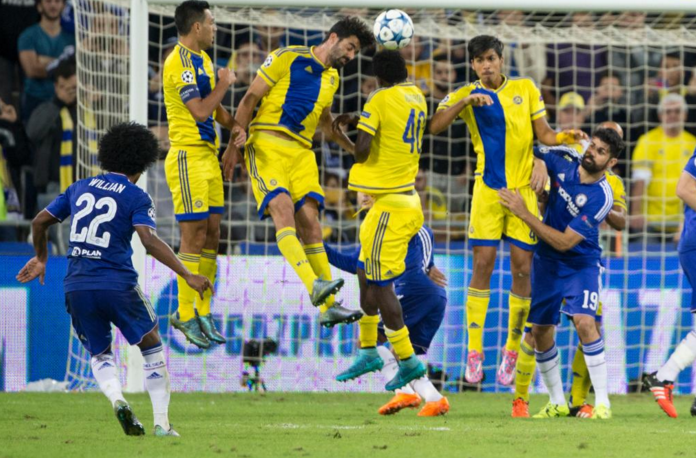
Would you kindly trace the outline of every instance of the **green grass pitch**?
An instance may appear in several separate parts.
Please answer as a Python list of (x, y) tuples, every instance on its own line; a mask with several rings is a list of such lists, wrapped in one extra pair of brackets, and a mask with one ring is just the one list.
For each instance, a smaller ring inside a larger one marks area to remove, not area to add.
[[(245, 458), (276, 457), (400, 457), (557, 457), (657, 457), (694, 456), (696, 443), (696, 419), (689, 416), (690, 396), (674, 399), (681, 417), (675, 420), (666, 418), (648, 394), (612, 397), (614, 419), (604, 422), (571, 418), (547, 420), (514, 420), (509, 417), (511, 396), (470, 393), (449, 395), (451, 410), (447, 417), (419, 418), (414, 409), (389, 417), (378, 416), (377, 408), (390, 398), (388, 394), (297, 393), (173, 394), (170, 410), (171, 419), (182, 438), (157, 438), (152, 435), (152, 415), (148, 394), (131, 395), (127, 398), (148, 432), (145, 437), (128, 437), (123, 434), (105, 398), (99, 393), (42, 394), (25, 393), (13, 394), (1, 393), (0, 398), (0, 457), (129, 457), (185, 457), (220, 456)], [(532, 413), (543, 406), (547, 397), (534, 396), (531, 403)]]

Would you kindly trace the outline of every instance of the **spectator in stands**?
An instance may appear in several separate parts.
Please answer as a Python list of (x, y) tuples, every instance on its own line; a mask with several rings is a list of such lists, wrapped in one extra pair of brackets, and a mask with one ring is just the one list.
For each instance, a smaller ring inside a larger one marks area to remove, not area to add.
[(567, 129), (583, 129), (585, 121), (585, 103), (583, 97), (576, 92), (568, 92), (561, 97), (557, 109), (557, 130), (560, 131)]
[(661, 235), (672, 234), (678, 229), (682, 216), (682, 205), (676, 194), (676, 187), (681, 171), (696, 147), (696, 137), (684, 130), (684, 125), (687, 115), (687, 108), (684, 98), (678, 94), (668, 94), (660, 101), (658, 112), (661, 125), (640, 137), (633, 153), (633, 186), (631, 192), (631, 210), (630, 227), (635, 231), (645, 231), (649, 233)]
[(232, 108), (236, 108), (256, 75), (256, 73), (264, 61), (264, 54), (259, 45), (255, 42), (250, 41), (239, 45), (233, 53), (228, 66), (233, 70), (237, 76), (237, 80), (231, 91), (230, 102)]
[(41, 105), (33, 112), (27, 124), (27, 135), (34, 148), (34, 185), (39, 193), (39, 207), (44, 208), (43, 200), (47, 204), (56, 196), (67, 188), (74, 180), (73, 164), (76, 163), (76, 128), (77, 124), (76, 103), (77, 79), (75, 73), (75, 62), (70, 60), (61, 63), (53, 74), (55, 94), (52, 100)]
[(429, 60), (430, 55), (429, 48), (425, 46), (423, 39), (420, 35), (416, 34), (408, 45), (399, 50), (406, 61), (409, 80), (413, 82), (422, 90), (425, 95), (428, 95), (431, 89), (432, 81), (432, 69)]
[[(541, 83), (547, 74), (547, 57), (545, 44), (541, 43), (508, 42), (503, 51), (503, 63), (504, 61), (503, 73), (510, 77), (523, 77), (532, 78), (537, 84)], [(521, 27), (525, 26), (525, 15), (523, 11), (519, 10), (500, 10), (497, 14), (500, 24), (513, 27)]]
[(586, 117), (591, 121), (593, 125), (598, 125), (607, 121), (613, 121), (628, 129), (629, 112), (628, 105), (622, 85), (618, 77), (612, 74), (604, 74), (600, 79), (599, 84), (588, 101), (585, 110)]
[(13, 96), (14, 91), (21, 91), (19, 55), (18, 57), (17, 45), (20, 34), (38, 21), (39, 17), (34, 0), (25, 0), (23, 1), (3, 1), (0, 5), (0, 98), (6, 103), (19, 106)]
[(7, 175), (3, 181), (6, 192), (6, 202), (11, 213), (19, 212), (21, 217), (21, 212), (19, 196), (23, 194), (21, 187), (21, 168), (31, 164), (31, 156), (24, 128), (18, 117), (16, 110), (12, 105), (4, 103), (0, 98), (0, 148), (2, 158), (0, 160), (4, 160), (7, 171)]
[(427, 177), (426, 173), (423, 169), (419, 169), (415, 182), (415, 190), (419, 193), (424, 216), (426, 223), (431, 220), (442, 220), (446, 219), (448, 214), (447, 207), (447, 200), (444, 194), (439, 189), (427, 185)]
[(51, 100), (54, 95), (54, 85), (49, 77), (47, 69), (52, 62), (64, 55), (74, 54), (75, 41), (74, 36), (62, 31), (60, 23), (61, 14), (65, 5), (65, 0), (37, 0), (37, 8), (41, 16), (40, 22), (28, 28), (19, 36), (18, 45), (19, 59), (25, 75), (25, 79), (21, 115), (23, 120), (28, 120), (35, 108), (41, 104)]
[(148, 96), (148, 122), (150, 126), (166, 125), (167, 119), (162, 86), (162, 71), (164, 63), (173, 50), (178, 40), (177, 37), (171, 37), (163, 43), (161, 57), (159, 63), (150, 65), (148, 71), (149, 75)]

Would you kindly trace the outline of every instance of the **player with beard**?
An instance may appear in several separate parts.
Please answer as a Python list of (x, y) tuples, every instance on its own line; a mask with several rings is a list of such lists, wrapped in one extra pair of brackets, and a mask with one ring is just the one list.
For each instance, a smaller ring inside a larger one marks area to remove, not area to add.
[(559, 352), (556, 347), (554, 333), (562, 312), (572, 319), (582, 343), (584, 356), (595, 392), (596, 404), (592, 414), (592, 418), (607, 419), (612, 418), (607, 389), (607, 371), (603, 340), (595, 324), (599, 300), (601, 261), (601, 248), (598, 241), (599, 227), (612, 209), (614, 197), (604, 173), (615, 164), (624, 144), (617, 132), (610, 129), (599, 129), (594, 132), (590, 145), (582, 158), (565, 148), (535, 148), (534, 155), (545, 161), (552, 184), (543, 222), (527, 209), (520, 193), (504, 189), (499, 190), (501, 204), (527, 224), (540, 240), (538, 249), (534, 256), (532, 274), (532, 302), (528, 322), (532, 324), (536, 360), (550, 396), (550, 401), (535, 418), (544, 418), (569, 416), (569, 409), (565, 399), (561, 377)]
[[(338, 70), (352, 60), (360, 51), (373, 45), (374, 40), (371, 29), (357, 17), (347, 17), (333, 25), (320, 45), (311, 47), (293, 46), (275, 50), (267, 58), (237, 109), (236, 120), (244, 129), (249, 128), (249, 136), (245, 148), (245, 162), (250, 177), (260, 219), (271, 216), (275, 225), (278, 248), (300, 278), (310, 295), (312, 304), (320, 308), (320, 323), (327, 326), (353, 322), (361, 318), (362, 312), (349, 310), (336, 303), (333, 296), (343, 285), (343, 279), (332, 280), (329, 262), (323, 244), (318, 215), (323, 206), (324, 193), (320, 185), (315, 155), (311, 148), (315, 131), (318, 125), (327, 137), (335, 141), (347, 150), (352, 151), (352, 144), (343, 132), (337, 133), (332, 132), (333, 117), (330, 110), (339, 82)], [(229, 149), (223, 156), (224, 177), (230, 180), (234, 167), (241, 158), (236, 150)], [(261, 104), (256, 115), (252, 118), (255, 109), (260, 100)]]

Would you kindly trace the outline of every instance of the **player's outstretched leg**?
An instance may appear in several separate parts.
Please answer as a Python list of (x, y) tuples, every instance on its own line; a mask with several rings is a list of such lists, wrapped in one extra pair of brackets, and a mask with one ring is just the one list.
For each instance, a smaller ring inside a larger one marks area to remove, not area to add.
[(351, 310), (342, 306), (342, 301), (335, 301), (333, 305), (320, 313), (319, 320), (320, 325), (329, 328), (331, 328), (337, 324), (347, 324), (355, 322), (359, 320), (363, 317), (363, 313), (358, 310)]
[[(196, 305), (201, 330), (207, 339), (218, 344), (223, 344), (227, 341), (217, 329), (211, 311), (212, 290), (207, 289), (204, 293), (203, 299), (197, 298)], [(217, 273), (217, 248), (203, 248), (201, 253), (199, 273), (209, 279), (214, 289)], [(219, 235), (220, 215), (211, 215), (209, 219), (209, 224), (206, 245), (218, 247), (219, 242)], [(210, 243), (207, 239), (211, 239)]]
[(696, 331), (691, 331), (680, 343), (675, 350), (666, 363), (661, 367), (657, 373), (649, 375), (645, 381), (645, 387), (651, 391), (657, 403), (667, 415), (673, 418), (677, 418), (677, 412), (673, 405), (673, 382), (681, 371), (692, 364), (696, 359)]
[[(560, 357), (555, 342), (552, 342), (552, 347), (544, 351), (535, 351), (536, 360), (541, 375), (550, 395), (550, 401), (541, 411), (533, 416), (535, 418), (545, 418), (564, 417), (569, 415), (569, 410), (565, 399), (561, 377), (560, 364)], [(540, 345), (538, 339), (536, 345)]]
[(359, 337), (361, 347), (358, 352), (358, 355), (352, 365), (346, 370), (337, 375), (336, 381), (345, 381), (353, 379), (370, 372), (380, 371), (383, 367), (384, 363), (376, 347), (377, 345), (378, 331), (379, 315), (365, 315), (359, 320), (360, 332)]
[(465, 378), (467, 382), (475, 384), (481, 382), (483, 375), (483, 329), (490, 299), (490, 289), (480, 290), (470, 287), (468, 289), (466, 306), (467, 318), (468, 340), (468, 349), (467, 364), (465, 374)]
[(97, 356), (93, 356), (90, 361), (93, 374), (101, 390), (104, 394), (111, 402), (116, 416), (123, 430), (126, 435), (144, 435), (145, 431), (142, 424), (140, 423), (122, 394), (122, 387), (116, 371), (116, 364), (112, 353), (108, 352)]
[[(168, 411), (170, 400), (170, 379), (165, 360), (161, 342), (159, 339), (157, 329), (143, 339), (144, 344), (141, 342), (140, 348), (144, 361), (143, 367), (144, 371), (145, 387), (150, 397), (153, 409), (154, 423), (154, 435), (159, 437), (170, 436), (178, 437), (179, 435), (172, 427), (169, 422)], [(156, 340), (156, 343), (148, 345), (152, 340)]]

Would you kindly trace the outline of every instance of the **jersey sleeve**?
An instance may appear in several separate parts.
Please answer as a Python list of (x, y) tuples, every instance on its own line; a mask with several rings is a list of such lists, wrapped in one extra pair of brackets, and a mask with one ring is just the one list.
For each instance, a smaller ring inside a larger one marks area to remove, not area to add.
[(694, 153), (685, 166), (683, 171), (690, 174), (695, 180), (696, 178), (696, 151), (694, 151)]
[(61, 222), (63, 221), (71, 215), (71, 210), (70, 195), (72, 190), (72, 186), (70, 186), (61, 194), (52, 201), (45, 209), (48, 213)]
[(348, 254), (340, 253), (329, 245), (325, 243), (324, 246), (330, 264), (339, 269), (352, 274), (357, 274), (357, 270), (360, 248), (359, 248), (354, 252)]
[(610, 174), (607, 178), (612, 189), (613, 195), (613, 205), (618, 206), (624, 209), (624, 210), (628, 210), (626, 199), (626, 192), (624, 184), (622, 179), (618, 175)]
[(197, 78), (195, 69), (189, 58), (186, 55), (183, 49), (179, 47), (178, 55), (174, 55), (165, 63), (165, 83), (175, 88), (181, 99), (184, 104), (193, 99), (201, 98), (197, 83)]
[(534, 147), (533, 150), (534, 156), (544, 161), (550, 174), (554, 174), (559, 173), (563, 166), (570, 163), (565, 157), (568, 153), (561, 148), (545, 147)]
[(269, 54), (264, 63), (257, 72), (257, 75), (264, 79), (269, 86), (272, 87), (276, 85), (279, 80), (289, 72), (291, 60), (294, 54), (283, 49), (278, 49)]
[(580, 209), (580, 213), (567, 226), (585, 238), (590, 237), (597, 228), (604, 220), (610, 211), (613, 205), (613, 194), (608, 183), (605, 181), (600, 187), (601, 191), (598, 189), (594, 196), (586, 196), (588, 202)]
[(367, 102), (364, 106), (358, 124), (357, 128), (366, 132), (374, 136), (379, 128), (381, 115), (379, 110), (380, 106), (381, 97), (379, 92), (375, 92), (369, 97)]
[(133, 226), (147, 226), (156, 229), (155, 217), (156, 213), (154, 204), (151, 198), (148, 194), (143, 192), (136, 202), (133, 209), (131, 220)]
[[(469, 86), (465, 86), (447, 95), (439, 104), (436, 110), (436, 112), (446, 109), (456, 104), (460, 101), (466, 97), (471, 94), (471, 89)], [(459, 114), (459, 118), (463, 118), (463, 114), (464, 110)]]
[(532, 121), (544, 117), (546, 114), (546, 110), (544, 101), (540, 91), (536, 85), (532, 80), (528, 80), (529, 88), (529, 99), (531, 118)]
[[(425, 256), (429, 258), (427, 266), (428, 270), (434, 266), (434, 258), (433, 254), (434, 240), (434, 235), (432, 229), (426, 226), (422, 226), (426, 234), (423, 241), (424, 243), (423, 251)], [(425, 244), (429, 244), (427, 246), (427, 251)]]

